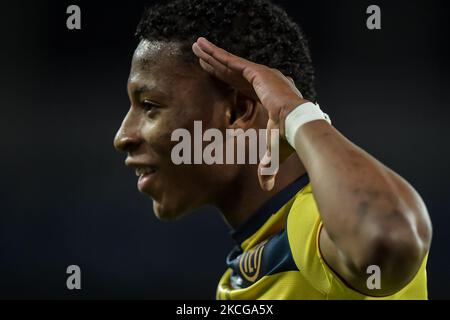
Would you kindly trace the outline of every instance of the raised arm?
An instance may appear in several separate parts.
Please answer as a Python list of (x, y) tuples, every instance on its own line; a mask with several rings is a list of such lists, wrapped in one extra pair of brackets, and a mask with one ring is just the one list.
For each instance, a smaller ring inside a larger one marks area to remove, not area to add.
[[(414, 277), (429, 249), (431, 238), (431, 224), (425, 205), (417, 192), (405, 180), (347, 139), (326, 121), (322, 120), (312, 121), (301, 126), (295, 133), (293, 149), (286, 141), (284, 135), (284, 127), (286, 116), (296, 108), (306, 102), (291, 80), (277, 70), (237, 57), (214, 45), (202, 37), (193, 46), (193, 51), (199, 58), (200, 64), (206, 71), (251, 97), (259, 100), (269, 115), (268, 129), (279, 128), (281, 135), (280, 148), (295, 150), (305, 167), (310, 177), (315, 197), (323, 224), (320, 241), (322, 255), (331, 268), (351, 286), (360, 292), (373, 295), (375, 291), (369, 290), (366, 286), (367, 275), (366, 270), (369, 265), (379, 265), (381, 272), (381, 290), (377, 290), (376, 295), (388, 295), (400, 290)], [(259, 175), (262, 187), (270, 190), (273, 186), (276, 176), (263, 176)]]

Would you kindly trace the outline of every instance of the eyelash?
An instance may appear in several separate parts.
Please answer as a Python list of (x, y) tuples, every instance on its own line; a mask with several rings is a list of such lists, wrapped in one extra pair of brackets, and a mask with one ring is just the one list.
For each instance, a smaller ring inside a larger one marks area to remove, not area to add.
[(153, 109), (158, 107), (158, 105), (156, 105), (156, 104), (146, 100), (142, 102), (143, 109), (147, 112), (152, 111)]

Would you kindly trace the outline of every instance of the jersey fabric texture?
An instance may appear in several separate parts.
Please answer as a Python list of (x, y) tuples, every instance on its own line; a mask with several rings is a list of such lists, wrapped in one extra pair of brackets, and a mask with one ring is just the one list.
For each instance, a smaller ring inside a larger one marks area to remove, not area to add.
[(239, 228), (231, 233), (237, 244), (227, 257), (226, 261), (228, 268), (221, 278), (217, 290), (216, 297), (221, 300), (262, 299), (416, 299), (427, 299), (426, 257), (415, 277), (401, 290), (393, 295), (382, 297), (369, 296), (358, 292), (347, 285), (340, 278), (326, 263), (321, 254), (319, 246), (319, 237), (322, 224), (308, 176), (304, 175), (272, 198), (266, 203)]

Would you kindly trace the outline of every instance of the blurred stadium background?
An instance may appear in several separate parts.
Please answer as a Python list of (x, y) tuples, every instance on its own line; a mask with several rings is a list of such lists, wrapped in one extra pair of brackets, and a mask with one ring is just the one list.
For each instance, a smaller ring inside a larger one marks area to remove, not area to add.
[[(2, 140), (0, 195), (0, 298), (201, 298), (212, 299), (219, 279), (225, 267), (225, 257), (233, 244), (220, 215), (209, 207), (176, 223), (161, 223), (153, 216), (151, 202), (137, 192), (134, 173), (122, 165), (124, 157), (113, 150), (112, 139), (129, 105), (125, 88), (132, 53), (137, 43), (133, 36), (143, 8), (153, 1), (84, 1), (36, 2), (19, 0), (2, 5), (0, 27), (2, 39), (0, 83), (0, 127)], [(449, 32), (448, 7), (444, 1), (375, 1), (382, 9), (382, 31), (370, 31), (365, 27), (366, 9), (373, 1), (278, 1), (301, 25), (309, 37), (317, 73), (317, 86), (320, 104), (333, 118), (334, 125), (347, 136), (410, 181), (425, 199), (434, 224), (434, 235), (428, 268), (430, 297), (435, 299), (450, 298), (450, 256), (448, 246), (450, 242), (450, 190), (449, 59)], [(82, 13), (82, 28), (79, 32), (66, 30), (66, 8), (71, 4), (80, 5)], [(82, 272), (82, 291), (69, 291), (66, 287), (66, 267), (72, 264), (80, 265)]]

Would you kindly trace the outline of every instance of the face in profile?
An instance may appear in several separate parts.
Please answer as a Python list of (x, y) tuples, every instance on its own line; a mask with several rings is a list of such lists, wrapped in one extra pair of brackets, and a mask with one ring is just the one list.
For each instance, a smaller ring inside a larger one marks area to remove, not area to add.
[(203, 129), (214, 128), (224, 131), (229, 124), (229, 100), (211, 77), (198, 66), (183, 59), (179, 43), (142, 40), (133, 56), (127, 88), (131, 105), (116, 135), (114, 142), (116, 148), (127, 153), (126, 164), (134, 170), (137, 176), (137, 186), (139, 191), (153, 198), (154, 213), (161, 219), (176, 219), (184, 213), (205, 204), (215, 204), (216, 201), (220, 201), (224, 186), (229, 185), (239, 174), (238, 167), (231, 165), (175, 165), (171, 159), (171, 150), (178, 143), (171, 140), (172, 131), (183, 127), (193, 134), (194, 121), (202, 120)]

